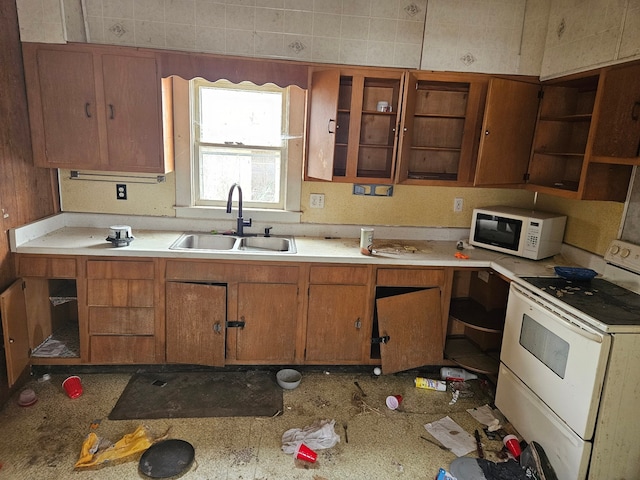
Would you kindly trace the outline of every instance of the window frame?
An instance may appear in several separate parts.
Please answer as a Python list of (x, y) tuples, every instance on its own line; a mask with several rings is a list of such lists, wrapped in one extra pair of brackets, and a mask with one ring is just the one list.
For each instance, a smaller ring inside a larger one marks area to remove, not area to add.
[[(193, 103), (191, 98), (189, 81), (178, 77), (171, 77), (172, 85), (174, 130), (176, 217), (221, 220), (230, 220), (234, 219), (226, 211), (226, 205), (196, 205), (193, 157), (195, 153), (192, 138)], [(300, 223), (301, 215), (302, 168), (304, 151), (306, 122), (305, 118), (307, 95), (307, 91), (293, 85), (287, 88), (289, 99), (286, 114), (283, 121), (287, 129), (287, 159), (283, 162), (284, 176), (284, 209), (262, 208), (249, 205), (243, 205), (244, 218), (252, 217), (256, 222)], [(234, 194), (234, 207), (235, 209), (237, 195)]]

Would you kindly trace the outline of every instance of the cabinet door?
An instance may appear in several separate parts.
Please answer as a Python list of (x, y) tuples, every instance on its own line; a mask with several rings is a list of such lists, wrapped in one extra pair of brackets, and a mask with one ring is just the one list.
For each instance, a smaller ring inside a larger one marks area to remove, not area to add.
[(492, 78), (489, 83), (475, 177), (474, 185), (511, 185), (524, 183), (528, 167), (539, 102), (538, 96), (540, 89), (540, 85), (524, 82)]
[(184, 363), (215, 366), (224, 366), (225, 362), (226, 286), (191, 283), (185, 283), (167, 282), (166, 287), (166, 358), (168, 363)]
[[(25, 50), (25, 72), (28, 87), (31, 91), (29, 97), (35, 161), (37, 165), (47, 167), (76, 167), (97, 168), (100, 164), (99, 118), (104, 112), (96, 99), (94, 61), (92, 53), (83, 52), (51, 50), (43, 48), (36, 51), (29, 49)], [(34, 64), (29, 55), (36, 57), (36, 71), (32, 72), (29, 66)]]
[(363, 361), (363, 346), (370, 338), (362, 324), (370, 325), (365, 319), (369, 287), (365, 285), (310, 285), (307, 319), (306, 360), (310, 362), (337, 363), (357, 363)]
[(338, 70), (313, 71), (312, 78), (312, 85), (310, 101), (309, 126), (309, 149), (307, 157), (307, 177), (331, 181), (333, 176), (334, 152), (336, 137), (339, 81), (340, 74)]
[(0, 313), (2, 321), (2, 326), (4, 338), (4, 344), (7, 366), (7, 374), (9, 387), (14, 385), (29, 364), (30, 358), (30, 353), (25, 298), (23, 292), (23, 284), (22, 280), (18, 280), (0, 295)]
[(389, 340), (381, 345), (382, 371), (387, 374), (418, 367), (425, 365), (440, 365), (443, 359), (442, 338), (442, 327), (440, 303), (440, 288), (434, 288), (376, 299), (380, 337), (389, 337)]
[(253, 361), (277, 363), (292, 363), (295, 357), (295, 343), (298, 312), (298, 284), (239, 283), (237, 289), (238, 321), (244, 322), (244, 326), (228, 330), (228, 337), (235, 336), (235, 351), (230, 353), (234, 356), (236, 361)]
[(162, 131), (159, 81), (157, 74), (155, 58), (132, 57), (117, 55), (102, 55), (102, 72), (104, 83), (104, 90), (109, 166), (111, 170), (163, 172), (163, 162)]
[(595, 137), (592, 149), (592, 155), (596, 157), (608, 157), (632, 159), (633, 162), (638, 162), (640, 154), (640, 64), (635, 66), (612, 68), (603, 74), (604, 80), (603, 91), (599, 104), (599, 112), (595, 120)]

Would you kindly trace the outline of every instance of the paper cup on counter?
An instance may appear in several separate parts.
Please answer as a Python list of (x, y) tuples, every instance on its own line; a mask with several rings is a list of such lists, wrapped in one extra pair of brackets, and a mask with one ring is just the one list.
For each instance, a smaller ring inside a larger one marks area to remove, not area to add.
[(364, 255), (372, 255), (373, 249), (373, 244), (374, 228), (365, 228), (361, 228), (360, 247), (360, 253)]

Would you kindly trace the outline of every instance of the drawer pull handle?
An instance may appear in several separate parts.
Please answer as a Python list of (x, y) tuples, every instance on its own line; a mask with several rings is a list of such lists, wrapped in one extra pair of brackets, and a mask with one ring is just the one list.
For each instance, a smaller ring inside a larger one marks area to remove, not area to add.
[(85, 104), (85, 113), (87, 118), (91, 118), (92, 116), (91, 117), (90, 107), (90, 103), (88, 102), (86, 103)]
[(387, 336), (378, 337), (374, 337), (371, 339), (371, 343), (374, 344), (385, 344), (389, 342), (390, 340), (390, 336), (386, 335)]
[(361, 322), (360, 318), (359, 319), (359, 316), (355, 322), (355, 327), (356, 329), (360, 329), (362, 325)]
[(331, 125), (333, 123), (335, 127), (335, 125), (335, 119), (329, 119), (328, 124), (328, 133), (330, 134), (334, 134), (335, 132), (335, 128), (332, 132)]
[(221, 334), (222, 332), (222, 328), (219, 322), (216, 322), (213, 326), (213, 331), (217, 334)]

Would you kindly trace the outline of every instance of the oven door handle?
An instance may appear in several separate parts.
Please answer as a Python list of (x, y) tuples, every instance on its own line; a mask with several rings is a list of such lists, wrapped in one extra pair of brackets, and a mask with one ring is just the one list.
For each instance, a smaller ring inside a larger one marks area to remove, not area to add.
[(571, 319), (568, 315), (556, 308), (552, 308), (547, 300), (539, 300), (535, 294), (526, 292), (518, 285), (512, 283), (511, 287), (516, 295), (520, 296), (522, 301), (535, 303), (544, 309), (550, 311), (555, 317), (559, 317), (562, 321), (562, 325), (573, 332), (592, 341), (599, 343), (603, 343), (603, 335), (585, 325), (584, 327)]

